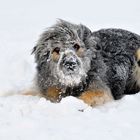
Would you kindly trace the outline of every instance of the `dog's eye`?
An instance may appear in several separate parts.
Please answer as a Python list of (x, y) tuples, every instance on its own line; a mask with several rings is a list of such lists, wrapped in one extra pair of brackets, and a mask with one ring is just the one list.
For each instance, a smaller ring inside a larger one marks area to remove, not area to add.
[(57, 53), (58, 55), (60, 51), (60, 49), (61, 48), (57, 47), (55, 48), (54, 48), (53, 52)]
[(76, 44), (72, 47), (77, 51), (80, 49), (80, 48), (79, 44)]

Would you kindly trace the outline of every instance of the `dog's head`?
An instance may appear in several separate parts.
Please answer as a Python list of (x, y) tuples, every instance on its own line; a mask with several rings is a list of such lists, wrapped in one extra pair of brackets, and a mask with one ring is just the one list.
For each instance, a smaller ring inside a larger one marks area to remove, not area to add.
[(47, 78), (52, 77), (48, 80), (52, 82), (52, 81), (57, 82), (62, 85), (67, 86), (75, 86), (79, 84), (82, 80), (86, 78), (87, 74), (87, 73), (90, 69), (90, 64), (92, 57), (94, 57), (93, 51), (89, 50), (92, 49), (88, 47), (88, 43), (87, 38), (91, 35), (91, 31), (86, 27), (82, 25), (77, 25), (61, 20), (58, 23), (51, 27), (46, 31), (42, 34), (36, 46), (34, 47), (33, 52), (35, 55), (36, 61), (37, 63), (38, 73), (43, 76), (41, 77), (47, 80)]

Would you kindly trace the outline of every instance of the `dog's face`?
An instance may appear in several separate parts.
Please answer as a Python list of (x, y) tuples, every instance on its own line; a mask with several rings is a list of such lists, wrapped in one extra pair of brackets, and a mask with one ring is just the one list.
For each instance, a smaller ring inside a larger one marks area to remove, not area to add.
[(49, 64), (53, 65), (54, 70), (53, 68), (54, 75), (58, 78), (60, 83), (67, 86), (74, 86), (80, 83), (84, 77), (85, 78), (87, 76), (86, 74), (90, 68), (90, 59), (85, 55), (86, 53), (86, 49), (83, 43), (79, 40), (68, 40), (64, 41), (63, 39), (63, 42), (61, 41), (55, 44), (55, 43), (50, 44), (53, 46), (51, 53), (51, 56), (50, 61), (53, 61)]
[(64, 21), (61, 21), (61, 22), (57, 24), (44, 33), (41, 37), (39, 41), (37, 46), (33, 49), (36, 55), (36, 61), (41, 70), (37, 72), (44, 73), (44, 77), (46, 74), (48, 77), (51, 76), (51, 80), (55, 82), (59, 82), (59, 84), (66, 86), (75, 86), (79, 84), (82, 80), (86, 78), (87, 74), (87, 73), (90, 69), (91, 55), (93, 55), (89, 49), (86, 45), (84, 41), (85, 41), (85, 36), (88, 35), (89, 29), (87, 32), (83, 26), (74, 25)]

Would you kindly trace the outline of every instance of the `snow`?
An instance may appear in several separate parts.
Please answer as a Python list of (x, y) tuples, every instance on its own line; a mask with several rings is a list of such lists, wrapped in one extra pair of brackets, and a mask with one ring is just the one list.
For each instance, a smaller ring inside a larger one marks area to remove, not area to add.
[(59, 140), (65, 139), (69, 140), (74, 139), (74, 140), (78, 139), (85, 140), (90, 138), (95, 140), (106, 139), (111, 140), (126, 139), (130, 140), (135, 139), (139, 139), (140, 135), (140, 128), (139, 130), (140, 123), (139, 119), (140, 115), (138, 108), (140, 104), (140, 95), (131, 96), (127, 96), (121, 100), (117, 102), (108, 103), (104, 106), (96, 108), (92, 108), (87, 106), (81, 101), (73, 97), (69, 97), (65, 98), (62, 102), (58, 104), (54, 104), (47, 101), (43, 98), (28, 96), (30, 97), (20, 95), (16, 95), (8, 97), (0, 97), (0, 128), (1, 126), (0, 133), (0, 140), (6, 140), (10, 139), (15, 140), (36, 140), (40, 139), (43, 140), (47, 139), (52, 140), (58, 139)]
[(31, 1), (25, 0), (24, 1), (14, 0), (10, 1), (6, 0), (4, 1), (0, 0), (0, 18), (1, 16), (0, 26), (0, 83), (0, 140), (56, 140), (73, 140), (77, 139), (84, 140), (89, 139), (100, 140), (104, 139), (111, 140), (125, 140), (123, 139), (132, 140), (132, 139), (139, 140), (140, 138), (140, 112), (139, 108), (140, 104), (140, 94), (130, 96), (126, 96), (121, 100), (112, 102), (100, 107), (92, 108), (88, 106), (81, 101), (73, 97), (64, 98), (61, 102), (56, 104), (46, 101), (46, 99), (35, 96), (26, 96), (20, 95), (22, 90), (30, 88), (33, 84), (34, 78), (36, 73), (34, 59), (32, 55), (30, 55), (33, 47), (41, 32), (46, 28), (54, 24), (57, 18), (61, 18), (76, 23), (83, 23), (93, 30), (109, 27), (123, 28), (134, 32), (140, 34), (140, 15), (139, 0), (116, 0), (118, 1), (108, 0), (104, 1), (98, 0), (75, 1), (75, 0), (68, 1), (62, 0), (58, 1), (54, 0), (49, 1), (47, 0)]

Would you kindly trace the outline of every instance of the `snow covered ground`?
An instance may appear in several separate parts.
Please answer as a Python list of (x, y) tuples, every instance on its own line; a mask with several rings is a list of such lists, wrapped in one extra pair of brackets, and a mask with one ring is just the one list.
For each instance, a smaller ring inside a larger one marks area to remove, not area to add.
[[(81, 101), (73, 97), (68, 97), (62, 100), (62, 102), (58, 104), (51, 103), (43, 98), (20, 95), (22, 89), (27, 89), (32, 86), (35, 73), (35, 65), (33, 56), (30, 53), (37, 40), (40, 33), (46, 28), (54, 24), (57, 18), (61, 18), (76, 23), (83, 23), (93, 30), (110, 27), (123, 28), (134, 32), (140, 34), (140, 10), (139, 6), (140, 4), (139, 0), (116, 0), (108, 0), (104, 1), (100, 0), (88, 0), (84, 1), (78, 0), (64, 1), (66, 0), (29, 0), (22, 1), (16, 0), (9, 1), (9, 0), (0, 1), (0, 76), (0, 140), (76, 140), (78, 139), (83, 140), (89, 139), (98, 140), (125, 140), (123, 139), (132, 140), (140, 140), (140, 94), (130, 96), (126, 96), (121, 100), (109, 103), (101, 107), (95, 108), (89, 107)], [(2, 96), (9, 94), (16, 94), (17, 95), (9, 96)], [(84, 113), (80, 111), (84, 109)]]
[[(43, 98), (22, 96), (17, 95), (19, 96), (3, 97), (0, 98), (0, 139), (3, 140), (64, 140), (88, 140), (86, 139), (100, 140), (104, 139), (111, 140), (123, 140), (125, 139), (130, 140), (134, 139), (135, 140), (139, 140), (140, 136), (140, 113), (139, 109), (140, 103), (140, 95), (132, 96), (128, 96), (120, 101), (107, 104), (102, 107), (92, 109), (92, 108), (88, 107), (80, 101), (72, 97), (68, 97), (63, 100), (60, 104), (53, 104)], [(78, 111), (84, 108), (84, 112)]]

